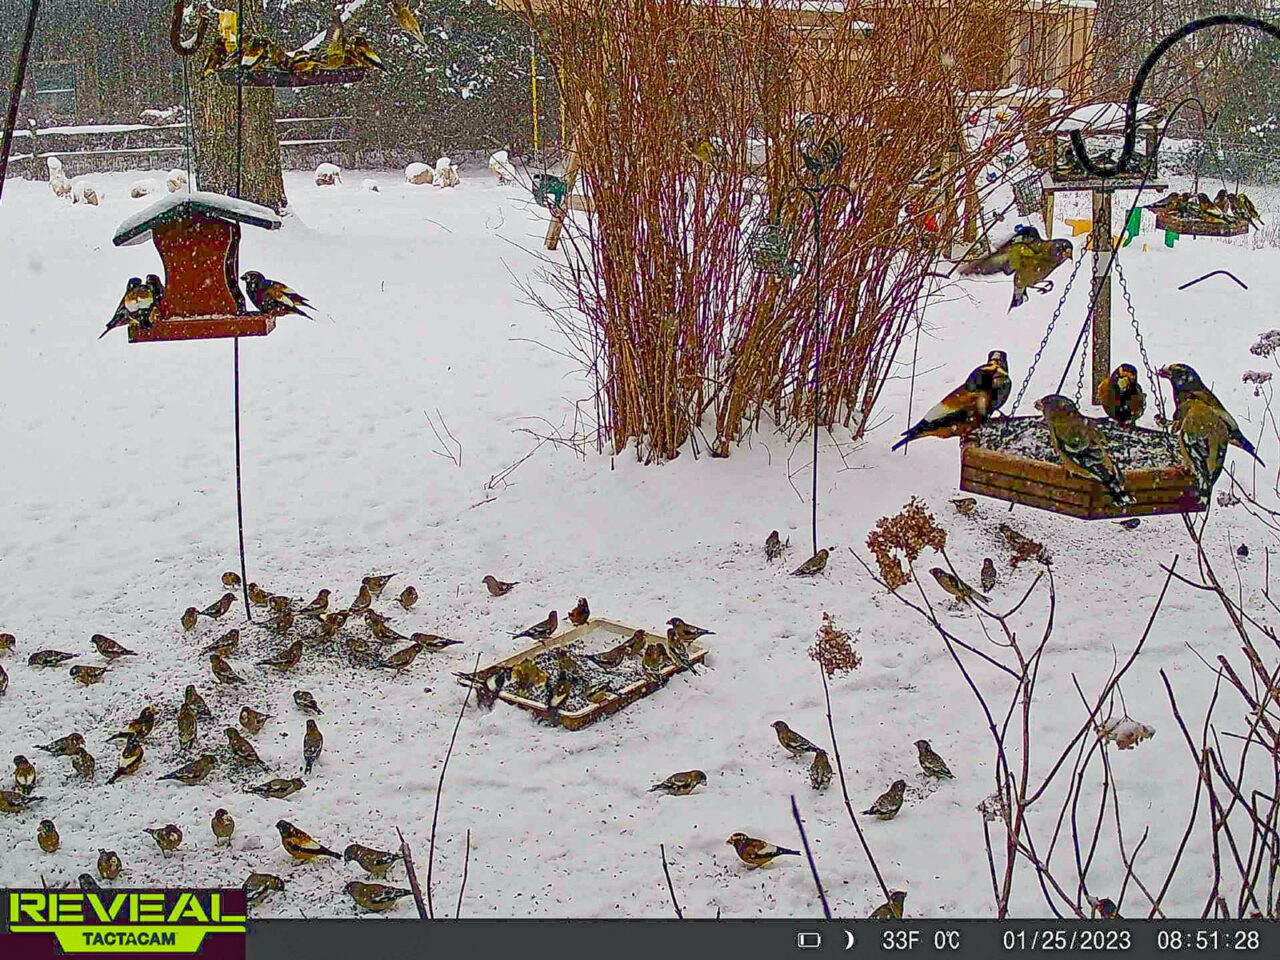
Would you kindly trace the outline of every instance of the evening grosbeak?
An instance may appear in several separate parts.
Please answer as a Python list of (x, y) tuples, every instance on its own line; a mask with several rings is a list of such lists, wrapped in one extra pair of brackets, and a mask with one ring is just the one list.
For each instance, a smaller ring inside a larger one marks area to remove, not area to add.
[(157, 716), (157, 709), (149, 704), (140, 711), (138, 716), (127, 724), (125, 730), (112, 735), (107, 740), (126, 739), (132, 736), (144, 741), (154, 727)]
[(321, 589), (313, 600), (297, 610), (297, 615), (305, 617), (317, 617), (327, 611), (331, 593), (329, 589)]
[(249, 298), (261, 313), (297, 314), (313, 320), (311, 314), (306, 312), (313, 307), (307, 299), (282, 282), (266, 278), (263, 274), (257, 271), (248, 271), (242, 275)]
[(77, 880), (80, 889), (87, 892), (99, 891), (103, 888), (89, 873), (81, 873)]
[(302, 862), (307, 862), (321, 856), (341, 859), (342, 855), (320, 844), (307, 834), (286, 820), (279, 820), (276, 825), (279, 832), (283, 848), (291, 857)]
[(272, 614), (279, 615), (292, 609), (293, 601), (288, 597), (280, 595), (273, 595), (268, 598), (267, 605)]
[(1127, 490), (1123, 473), (1115, 465), (1098, 430), (1089, 420), (1080, 414), (1074, 402), (1068, 398), (1054, 394), (1037, 400), (1035, 406), (1044, 416), (1052, 445), (1057, 452), (1062, 466), (1070, 473), (1099, 481), (1117, 507), (1134, 503), (1133, 495)]
[(216, 756), (210, 754), (206, 754), (185, 764), (173, 771), (158, 778), (160, 780), (175, 780), (186, 785), (195, 785), (201, 782), (213, 769), (217, 762)]
[(181, 829), (176, 824), (169, 824), (159, 828), (147, 828), (143, 830), (153, 838), (165, 858), (170, 858), (172, 854), (181, 844), (183, 837)]
[(955, 388), (933, 407), (915, 424), (905, 431), (890, 450), (894, 451), (923, 435), (944, 438), (966, 434), (984, 422), (1006, 402), (1011, 392), (1012, 383), (1008, 373), (1007, 355), (1002, 351), (994, 350), (989, 353), (987, 362), (972, 370), (964, 383)]
[(60, 845), (60, 837), (54, 823), (51, 819), (42, 819), (39, 824), (37, 830), (37, 843), (43, 851), (50, 854), (56, 852)]
[(308, 691), (298, 690), (293, 693), (292, 697), (294, 702), (304, 713), (308, 713), (320, 716), (323, 712), (312, 694)]
[(247, 591), (251, 604), (259, 607), (268, 605), (270, 598), (270, 594), (264, 590), (256, 582), (250, 582), (247, 587)]
[(547, 709), (554, 713), (559, 711), (564, 705), (572, 694), (574, 689), (574, 683), (564, 674), (560, 674), (553, 680), (549, 679), (544, 686), (544, 698)]
[(214, 720), (213, 714), (206, 703), (193, 684), (186, 686), (184, 693), (184, 704), (190, 705), (195, 711), (198, 718), (202, 720)]
[(143, 762), (144, 754), (141, 742), (135, 738), (131, 738), (126, 741), (121, 753), (116, 770), (108, 780), (108, 784), (112, 784), (122, 777), (131, 775), (137, 772)]
[(965, 603), (975, 600), (985, 603), (989, 603), (989, 598), (983, 594), (979, 593), (961, 579), (940, 568), (936, 567), (929, 571), (939, 585), (950, 595)]
[(214, 676), (220, 683), (229, 684), (241, 684), (246, 682), (243, 677), (239, 676), (223, 658), (216, 653), (210, 655), (210, 665)]
[(57, 739), (45, 745), (38, 745), (38, 749), (56, 756), (68, 756), (77, 750), (84, 748), (85, 742), (84, 737), (78, 733), (73, 733)]
[(100, 849), (97, 861), (97, 870), (100, 877), (106, 880), (115, 880), (122, 871), (122, 861), (116, 852), (104, 849)]
[(418, 19), (406, 0), (392, 0), (393, 12), (397, 23), (403, 31), (425, 47), (427, 42)]
[(7, 690), (9, 679), (7, 672), (1, 665), (0, 668), (0, 695), (3, 695)]
[(1118, 423), (1127, 425), (1136, 423), (1145, 411), (1146, 396), (1139, 381), (1137, 369), (1132, 364), (1120, 364), (1099, 387), (1098, 396), (1099, 403), (1110, 418)]
[(234, 39), (228, 40), (221, 38), (216, 38), (209, 49), (202, 67), (202, 76), (209, 77), (223, 67), (232, 56), (235, 50), (235, 44)]
[(356, 862), (367, 874), (380, 879), (385, 878), (388, 872), (402, 857), (400, 853), (379, 850), (367, 847), (357, 843), (347, 845), (343, 853), (343, 862)]
[(73, 769), (77, 775), (86, 780), (93, 780), (96, 772), (96, 760), (85, 749), (81, 748), (69, 755), (72, 762)]
[(351, 611), (344, 610), (323, 614), (319, 619), (322, 635), (328, 638), (334, 637), (345, 625), (351, 614)]
[(199, 611), (193, 607), (189, 607), (184, 612), (180, 620), (181, 624), (185, 631), (192, 631), (197, 627)]
[(248, 905), (255, 906), (259, 904), (273, 892), (283, 891), (286, 882), (278, 876), (264, 873), (253, 872), (248, 875), (242, 886)]
[[(599, 653), (585, 655), (586, 659), (606, 670), (612, 670), (619, 666), (630, 654), (631, 641), (627, 641)], [(644, 631), (636, 631), (640, 634), (643, 643)]]
[(861, 812), (865, 815), (871, 815), (883, 820), (890, 820), (896, 817), (902, 806), (906, 782), (900, 779), (895, 781), (888, 790), (877, 798), (870, 808)]
[(921, 739), (914, 742), (918, 752), (918, 760), (921, 768), (928, 776), (941, 779), (955, 779), (944, 760), (933, 750), (927, 740)]
[(246, 706), (241, 709), (238, 720), (241, 726), (250, 733), (255, 735), (260, 732), (266, 720), (272, 716)]
[(951, 499), (951, 503), (959, 514), (963, 516), (967, 516), (973, 513), (977, 506), (977, 498), (969, 497)]
[(30, 806), (46, 798), (38, 796), (25, 794), (16, 791), (0, 790), (0, 813), (16, 814), (23, 812)]
[(773, 530), (768, 536), (765, 543), (765, 551), (767, 560), (771, 562), (779, 558), (789, 546), (789, 537), (785, 543), (781, 539), (777, 530)]
[(386, 587), (392, 579), (399, 575), (398, 573), (383, 575), (369, 575), (362, 578), (361, 584), (367, 587), (375, 598), (380, 597)]
[(373, 67), (383, 72), (387, 72), (387, 68), (381, 58), (373, 48), (367, 38), (362, 35), (357, 35), (352, 38), (347, 51), (351, 62), (355, 65)]
[(890, 900), (880, 906), (869, 915), (869, 919), (877, 920), (894, 919), (901, 919), (903, 914), (906, 892), (900, 890), (890, 891)]
[(546, 619), (512, 636), (516, 638), (526, 637), (537, 640), (545, 640), (554, 635), (558, 627), (558, 616), (556, 611), (552, 609)]
[(360, 907), (368, 911), (380, 913), (391, 909), (399, 900), (413, 895), (412, 889), (398, 888), (376, 883), (368, 883), (352, 880), (345, 885), (344, 890)]
[(112, 317), (99, 337), (99, 340), (113, 329), (135, 323), (142, 324), (143, 320), (148, 320), (150, 312), (155, 302), (154, 292), (140, 277), (132, 277), (127, 281), (126, 290)]
[(1073, 245), (1067, 239), (1047, 240), (1026, 233), (1016, 235), (1000, 245), (990, 255), (961, 263), (957, 271), (963, 276), (1004, 274), (1013, 276), (1014, 290), (1009, 309), (1013, 309), (1025, 302), (1029, 288), (1044, 293), (1052, 288), (1052, 283), (1041, 283), (1063, 263), (1073, 258)]
[(1248, 221), (1252, 226), (1259, 226), (1264, 223), (1254, 204), (1245, 193), (1237, 193), (1233, 199), (1233, 207), (1237, 214)]
[(777, 857), (789, 855), (799, 856), (799, 851), (783, 848), (759, 839), (754, 839), (740, 832), (736, 832), (727, 839), (726, 844), (733, 846), (738, 856), (744, 863), (753, 868), (767, 866)]
[(375, 612), (371, 610), (366, 613), (366, 621), (369, 627), (371, 634), (379, 640), (385, 642), (404, 641), (408, 638), (389, 626), (385, 618), (369, 616)]
[(671, 617), (666, 624), (674, 631), (675, 635), (680, 642), (686, 644), (703, 636), (714, 635), (714, 632), (685, 622), (680, 617)]
[(190, 703), (183, 703), (179, 709), (176, 720), (179, 744), (183, 750), (187, 750), (195, 743), (198, 733), (198, 722), (196, 709)]
[(109, 661), (113, 661), (119, 658), (129, 656), (137, 656), (135, 652), (126, 648), (113, 639), (101, 634), (96, 634), (91, 637), (91, 642), (100, 655)]
[(463, 642), (433, 634), (423, 633), (414, 633), (409, 639), (423, 651), (429, 653), (435, 653), (454, 645), (458, 645)]
[(491, 596), (496, 597), (500, 597), (509, 593), (519, 582), (506, 582), (500, 581), (490, 575), (486, 575), (482, 580)]
[(267, 623), (268, 629), (280, 636), (286, 635), (293, 627), (295, 623), (295, 616), (294, 612), (288, 609), (284, 609), (276, 617)]
[(283, 672), (291, 670), (301, 659), (303, 648), (303, 643), (300, 638), (295, 640), (282, 650), (271, 657), (264, 660), (258, 661), (258, 665), (269, 666)]
[(316, 760), (321, 754), (323, 747), (323, 738), (314, 719), (309, 718), (306, 722), (306, 728), (303, 740), (304, 773), (309, 775)]
[(246, 763), (253, 765), (266, 766), (250, 742), (233, 727), (226, 727), (224, 731), (229, 747), (235, 756)]
[(234, 819), (226, 809), (218, 808), (211, 819), (211, 829), (215, 837), (215, 845), (220, 846), (230, 846), (235, 827)]
[(1229, 442), (1229, 431), (1227, 425), (1214, 409), (1197, 399), (1190, 399), (1183, 403), (1176, 430), (1180, 455), (1185, 467), (1195, 481), (1197, 495), (1202, 502), (1207, 502), (1224, 467), (1226, 452)]
[(200, 615), (213, 619), (219, 619), (229, 611), (234, 603), (236, 597), (231, 593), (225, 593), (219, 600), (199, 612)]
[(548, 674), (537, 665), (532, 658), (527, 658), (512, 666), (511, 671), (511, 681), (518, 687), (527, 691), (540, 689), (545, 686), (549, 678)]
[(267, 54), (267, 43), (263, 38), (257, 37), (245, 39), (241, 50), (239, 64), (243, 69), (253, 70), (265, 65)]
[(0, 633), (0, 653), (6, 653), (15, 649), (16, 644), (16, 640), (13, 634), (7, 633)]
[(69, 675), (77, 682), (85, 686), (96, 684), (102, 680), (109, 667), (94, 667), (82, 665), (70, 667)]
[(305, 787), (305, 782), (299, 778), (284, 779), (279, 777), (260, 784), (246, 787), (246, 791), (265, 798), (278, 799), (285, 799)]
[(1188, 365), (1177, 363), (1163, 367), (1157, 372), (1159, 376), (1169, 380), (1174, 394), (1175, 406), (1174, 417), (1175, 425), (1181, 418), (1184, 406), (1189, 401), (1195, 399), (1205, 404), (1221, 418), (1228, 430), (1229, 442), (1243, 450), (1257, 460), (1259, 464), (1265, 466), (1252, 444), (1240, 429), (1236, 421), (1209, 388), (1205, 385), (1196, 371)]
[(412, 585), (408, 585), (397, 598), (397, 601), (403, 609), (410, 610), (417, 602), (419, 598), (418, 591)]
[(706, 774), (699, 770), (691, 770), (676, 773), (649, 788), (649, 792), (660, 792), (673, 796), (684, 796), (690, 794), (699, 786), (707, 782)]
[(641, 661), (642, 669), (648, 678), (660, 682), (664, 682), (662, 671), (670, 661), (665, 643), (661, 642), (647, 644), (644, 650)]
[(225, 658), (231, 656), (239, 646), (241, 632), (237, 629), (232, 629), (199, 651), (201, 655), (207, 655), (215, 653)]
[(240, 587), (242, 582), (239, 574), (232, 571), (226, 571), (221, 576), (221, 582), (223, 586), (230, 589), (234, 589)]
[(398, 673), (408, 668), (414, 661), (422, 649), (418, 643), (410, 643), (409, 645), (393, 653), (385, 659), (377, 662), (376, 667), (394, 669)]
[(990, 558), (985, 558), (980, 573), (980, 586), (984, 592), (990, 592), (995, 586), (997, 582), (997, 573), (994, 561)]
[(495, 704), (511, 675), (511, 669), (504, 667), (494, 671), (485, 676), (475, 688), (478, 706), (486, 710), (491, 710)]
[(588, 602), (585, 597), (580, 597), (576, 605), (568, 614), (568, 618), (573, 625), (578, 626), (586, 624), (590, 617), (590, 611)]
[(791, 729), (785, 721), (777, 720), (770, 724), (775, 731), (779, 743), (793, 756), (801, 756), (806, 753), (812, 753), (821, 752), (821, 748), (807, 738)]
[(57, 666), (78, 656), (78, 654), (54, 650), (40, 650), (31, 654), (28, 658), (28, 666), (45, 668)]
[(30, 794), (36, 781), (37, 773), (35, 767), (25, 755), (16, 755), (14, 759), (14, 781), (16, 789), (25, 794)]
[(829, 548), (823, 548), (790, 573), (791, 576), (803, 577), (816, 576), (824, 571), (828, 561), (830, 553)]
[(818, 750), (815, 754), (809, 770), (810, 781), (813, 788), (820, 791), (826, 789), (831, 782), (833, 771), (827, 753), (823, 750)]
[(689, 672), (697, 675), (697, 671), (691, 659), (687, 644), (681, 641), (674, 627), (669, 627), (667, 633), (667, 652), (676, 663)]

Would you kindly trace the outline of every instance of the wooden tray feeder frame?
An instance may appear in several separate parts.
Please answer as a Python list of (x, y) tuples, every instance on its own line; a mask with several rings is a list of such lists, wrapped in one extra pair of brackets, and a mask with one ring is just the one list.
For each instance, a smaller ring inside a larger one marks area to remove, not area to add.
[(1244, 235), (1249, 232), (1250, 226), (1248, 222), (1240, 220), (1217, 222), (1196, 218), (1181, 217), (1175, 214), (1161, 211), (1156, 213), (1156, 225), (1158, 229), (1169, 231), (1182, 235), (1224, 238)]
[[(580, 730), (620, 711), (629, 705), (661, 689), (669, 678), (684, 669), (669, 662), (660, 672), (662, 680), (646, 678), (633, 682), (602, 703), (590, 705), (576, 711), (550, 711), (545, 703), (528, 699), (505, 688), (498, 698), (533, 714), (541, 721), (559, 725), (568, 730)], [(465, 686), (474, 686), (501, 668), (514, 666), (528, 657), (571, 645), (590, 633), (612, 637), (612, 646), (631, 638), (638, 629), (605, 619), (595, 618), (545, 642), (535, 644), (480, 669), (475, 675), (477, 679), (459, 677), (458, 682)], [(689, 661), (695, 665), (703, 664), (709, 651), (694, 640), (689, 646)], [(665, 642), (665, 638), (646, 631), (646, 640), (651, 643)]]
[(153, 240), (164, 266), (165, 293), (152, 312), (150, 327), (129, 326), (130, 343), (211, 339), (267, 335), (274, 329), (279, 312), (249, 312), (240, 288), (238, 255), (242, 223), (273, 231), (281, 226), (280, 218), (265, 207), (210, 193), (195, 192), (188, 194), (175, 194), (122, 225), (112, 240), (117, 247)]

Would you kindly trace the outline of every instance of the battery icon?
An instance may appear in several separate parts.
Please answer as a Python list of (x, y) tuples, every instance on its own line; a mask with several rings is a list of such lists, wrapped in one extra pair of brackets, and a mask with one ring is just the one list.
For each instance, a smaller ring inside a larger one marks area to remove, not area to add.
[(821, 945), (822, 939), (820, 933), (816, 931), (802, 931), (797, 934), (796, 941), (798, 949), (818, 949)]

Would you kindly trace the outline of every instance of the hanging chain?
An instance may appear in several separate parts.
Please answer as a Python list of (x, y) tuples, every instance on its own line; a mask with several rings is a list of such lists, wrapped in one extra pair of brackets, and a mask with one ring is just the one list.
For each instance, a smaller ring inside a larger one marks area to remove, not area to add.
[[(1081, 350), (1078, 377), (1074, 397), (1077, 407), (1080, 405), (1083, 394), (1087, 363), (1088, 351)], [(1082, 341), (1088, 337), (1092, 324), (1092, 310), (1086, 318), (1081, 337)]]
[(1151, 387), (1159, 415), (1162, 421), (1167, 419), (1160, 383), (1151, 364), (1124, 274), (1118, 260), (1114, 264), (1117, 277), (1139, 350), (1141, 359)]
[(1076, 260), (1044, 335), (1032, 360), (1027, 373), (1019, 388), (1009, 416), (1015, 415), (1050, 339), (1056, 324), (1064, 308), (1066, 301), (1079, 269), (1084, 260), (1083, 255)]

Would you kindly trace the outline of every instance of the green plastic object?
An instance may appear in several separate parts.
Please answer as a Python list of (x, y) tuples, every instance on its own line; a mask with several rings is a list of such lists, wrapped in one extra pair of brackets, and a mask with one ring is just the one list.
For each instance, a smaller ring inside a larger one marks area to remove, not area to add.
[(1173, 248), (1180, 235), (1173, 231), (1167, 229), (1164, 233), (1164, 243), (1166, 247)]
[(566, 180), (559, 176), (548, 174), (536, 174), (533, 178), (533, 194), (535, 202), (543, 206), (549, 206), (556, 209), (563, 207), (568, 189)]
[(1128, 219), (1125, 230), (1125, 237), (1122, 246), (1127, 246), (1137, 237), (1140, 232), (1141, 226), (1141, 208), (1135, 207), (1131, 212)]

